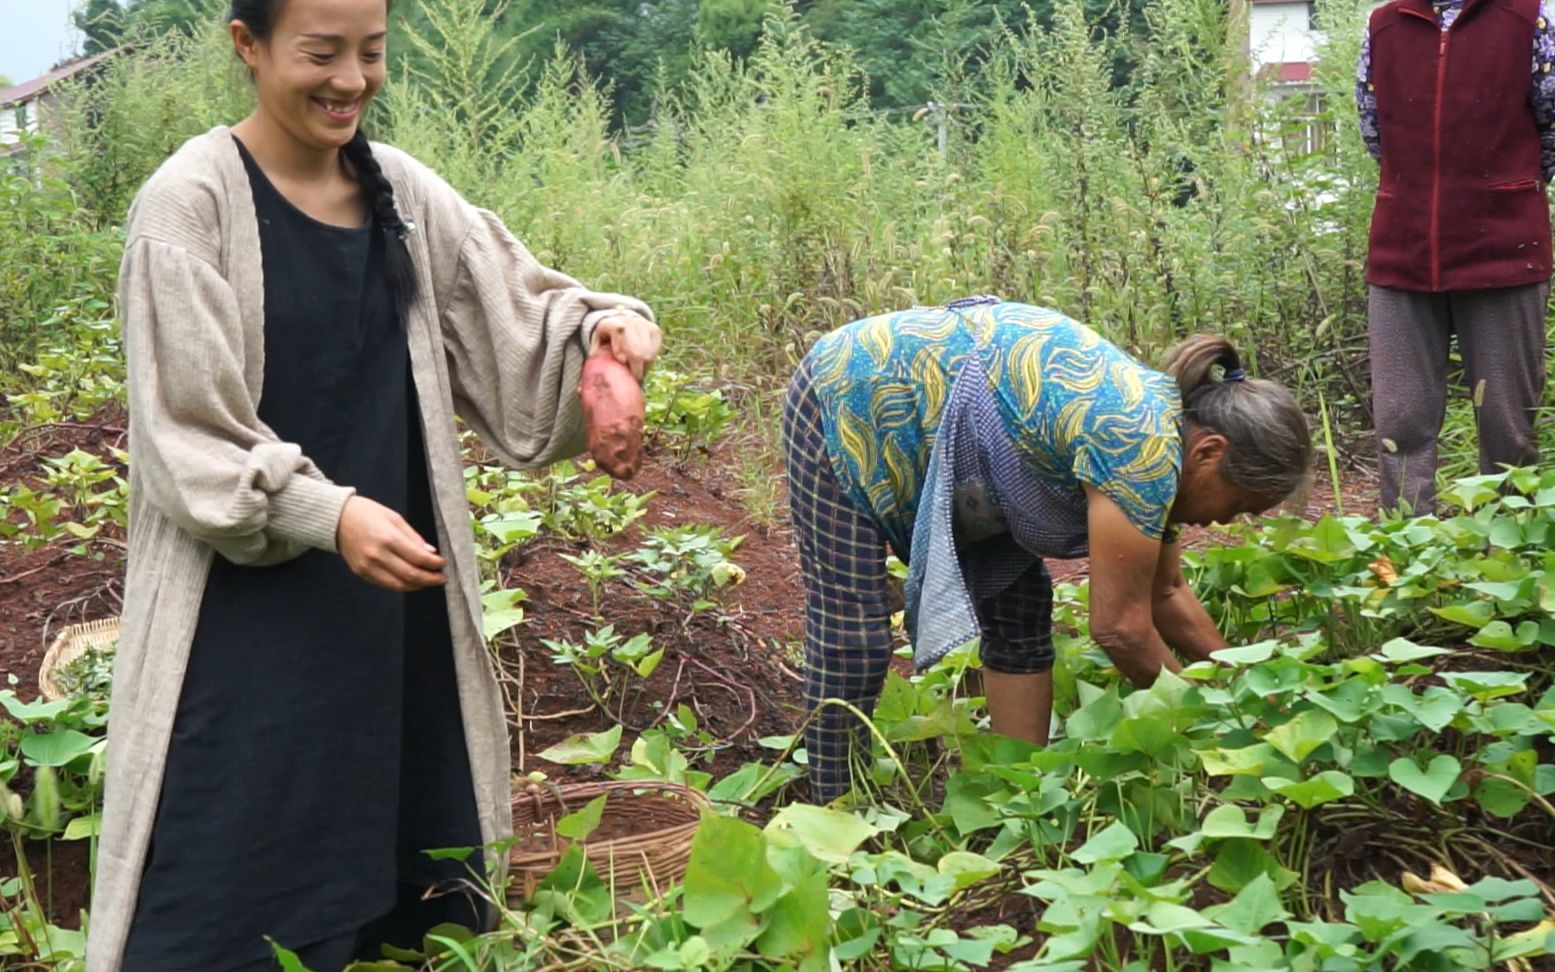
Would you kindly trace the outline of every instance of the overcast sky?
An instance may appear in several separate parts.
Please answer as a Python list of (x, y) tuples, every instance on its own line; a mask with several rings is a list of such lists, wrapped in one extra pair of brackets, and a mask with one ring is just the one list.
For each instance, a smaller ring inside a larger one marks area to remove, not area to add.
[(18, 84), (47, 72), (53, 64), (74, 54), (80, 37), (70, 23), (70, 13), (80, 0), (0, 0), (0, 74)]

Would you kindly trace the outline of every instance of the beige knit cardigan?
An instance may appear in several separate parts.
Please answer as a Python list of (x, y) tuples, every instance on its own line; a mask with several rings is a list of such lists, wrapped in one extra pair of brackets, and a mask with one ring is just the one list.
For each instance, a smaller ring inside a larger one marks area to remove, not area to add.
[[(264, 300), (260, 242), (250, 183), (228, 128), (220, 127), (189, 141), (152, 176), (131, 206), (119, 293), (130, 401), (130, 496), (128, 570), (109, 724), (105, 805), (90, 923), (87, 972), (117, 972), (131, 921), (157, 806), (171, 730), (211, 557), (257, 566), (286, 561), (313, 547), (334, 552), (337, 520), (352, 488), (328, 481), (296, 445), (282, 441), (257, 418), (263, 376)], [(510, 834), (510, 755), (502, 702), (483, 640), (476, 563), (453, 417), (460, 415), (502, 460), (515, 467), (535, 467), (581, 451), (582, 433), (577, 388), (589, 336), (597, 319), (622, 306), (648, 316), (648, 307), (627, 297), (588, 291), (567, 276), (541, 266), (494, 215), (473, 206), (422, 164), (389, 146), (374, 146), (402, 214), (415, 222), (408, 241), (420, 285), (406, 327), (437, 519), (436, 545), (447, 559), (448, 608), (465, 732), (483, 838), (490, 843)]]

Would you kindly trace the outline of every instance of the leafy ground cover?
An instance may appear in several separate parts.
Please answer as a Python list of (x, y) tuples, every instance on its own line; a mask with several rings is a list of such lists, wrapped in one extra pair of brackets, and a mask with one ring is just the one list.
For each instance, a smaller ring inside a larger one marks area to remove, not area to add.
[[(502, 929), (476, 940), (444, 933), (397, 961), (409, 968), (1182, 969), (1534, 969), (1548, 964), (1555, 871), (1555, 687), (1555, 578), (1548, 540), (1555, 527), (1555, 473), (1522, 472), (1455, 482), (1439, 518), (1379, 520), (1328, 512), (1345, 504), (1322, 495), (1307, 516), (1242, 526), (1195, 546), (1189, 570), (1238, 646), (1144, 692), (1127, 692), (1085, 634), (1083, 574), (1060, 575), (1059, 732), (1044, 750), (987, 735), (970, 652), (918, 677), (899, 659), (873, 718), (877, 760), (857, 803), (824, 809), (804, 802), (797, 563), (778, 516), (752, 506), (751, 453), (777, 475), (765, 435), (741, 427), (738, 414), (762, 411), (758, 393), (667, 377), (650, 387), (653, 459), (628, 490), (575, 463), (520, 477), (489, 464), (471, 440), (466, 477), (483, 568), (488, 634), (508, 698), (519, 786), (602, 779), (677, 781), (705, 790), (716, 806), (699, 828), (685, 881), (623, 909), (581, 854), (606, 808), (584, 808), (562, 831), (575, 845), (531, 898), (505, 902)], [(14, 876), (1, 883), (0, 953), (15, 965), (74, 970), (100, 793), (104, 699), (34, 702), (32, 681), (43, 627), (114, 612), (122, 520), (115, 501), (119, 414), (110, 394), (93, 414), (17, 424), (46, 447), (10, 455), (8, 497), (28, 490), (40, 500), (8, 507), (19, 537), (48, 518), (49, 541), (12, 540), (0, 552), (0, 580), (16, 592), (0, 622), (14, 682), (1, 693), (0, 774)]]

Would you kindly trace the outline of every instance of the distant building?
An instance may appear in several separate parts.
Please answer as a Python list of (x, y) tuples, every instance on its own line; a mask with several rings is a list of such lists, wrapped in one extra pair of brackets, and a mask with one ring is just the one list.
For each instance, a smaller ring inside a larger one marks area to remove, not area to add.
[(1323, 38), (1317, 22), (1317, 4), (1300, 0), (1252, 0), (1249, 15), (1249, 52), (1255, 74), (1273, 81), (1278, 85), (1309, 86), (1317, 56), (1317, 49)]
[[(1305, 99), (1310, 114), (1316, 117), (1322, 106), (1322, 94), (1312, 80), (1320, 46), (1325, 39), (1318, 3), (1307, 0), (1251, 0), (1248, 10), (1248, 55), (1255, 77), (1268, 84), (1269, 94), (1276, 99), (1299, 98)], [(1298, 147), (1310, 151), (1322, 147), (1329, 134), (1321, 125), (1311, 124), (1297, 141), (1306, 143)], [(1358, 32), (1364, 29), (1364, 23), (1356, 23), (1353, 28)], [(1374, 0), (1374, 7), (1386, 0)]]
[(0, 155), (12, 151), (23, 133), (48, 133), (58, 123), (54, 119), (58, 112), (58, 99), (57, 86), (66, 80), (84, 76), (116, 51), (108, 51), (86, 58), (70, 62), (38, 78), (0, 90)]

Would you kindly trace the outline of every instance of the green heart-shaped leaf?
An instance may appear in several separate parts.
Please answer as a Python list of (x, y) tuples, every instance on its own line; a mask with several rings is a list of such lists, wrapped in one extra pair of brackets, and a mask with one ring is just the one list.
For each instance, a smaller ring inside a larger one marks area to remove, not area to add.
[(1093, 864), (1105, 860), (1122, 860), (1139, 847), (1138, 838), (1127, 826), (1120, 822), (1115, 822), (1091, 838), (1071, 855), (1077, 861), (1084, 864)]
[(1353, 795), (1354, 789), (1353, 779), (1347, 774), (1334, 770), (1328, 770), (1302, 782), (1274, 777), (1265, 777), (1261, 780), (1265, 786), (1302, 807), (1308, 809), (1334, 800)]
[(791, 804), (780, 811), (767, 825), (765, 832), (769, 841), (777, 847), (800, 846), (821, 861), (834, 864), (845, 863), (858, 846), (875, 834), (875, 828), (855, 814), (806, 804)]
[(1302, 712), (1290, 720), (1265, 734), (1264, 740), (1299, 765), (1310, 753), (1328, 741), (1338, 731), (1338, 723), (1331, 714), (1319, 709), (1310, 709)]
[(1450, 654), (1450, 649), (1420, 645), (1403, 638), (1395, 638), (1384, 644), (1378, 653), (1372, 656), (1388, 662), (1403, 663), (1446, 654)]
[(555, 826), (556, 834), (576, 840), (586, 840), (593, 831), (599, 826), (609, 794), (606, 793), (588, 802), (584, 807), (557, 820)]
[(41, 767), (62, 767), (91, 751), (101, 740), (72, 729), (63, 729), (47, 733), (24, 736), (19, 747), (21, 754), (34, 764)]
[(1248, 822), (1242, 807), (1232, 804), (1227, 804), (1214, 808), (1203, 820), (1201, 830), (1204, 837), (1217, 839), (1236, 838), (1246, 838), (1265, 840), (1272, 838), (1284, 813), (1284, 808), (1278, 805), (1266, 806), (1261, 812), (1256, 826)]
[(1494, 616), (1494, 607), (1488, 601), (1471, 601), (1439, 607), (1433, 607), (1429, 609), (1433, 614), (1454, 623), (1477, 629), (1484, 627)]
[(611, 759), (619, 745), (623, 727), (616, 725), (603, 732), (573, 735), (539, 753), (539, 757), (555, 763), (570, 765), (606, 762)]
[(1438, 804), (1461, 774), (1461, 765), (1455, 757), (1445, 754), (1439, 754), (1433, 758), (1427, 768), (1422, 770), (1412, 758), (1399, 758), (1389, 764), (1389, 777), (1397, 784), (1431, 802)]
[(1272, 658), (1280, 643), (1273, 640), (1269, 640), (1248, 645), (1224, 648), (1211, 652), (1211, 657), (1219, 662), (1232, 665), (1258, 664)]

